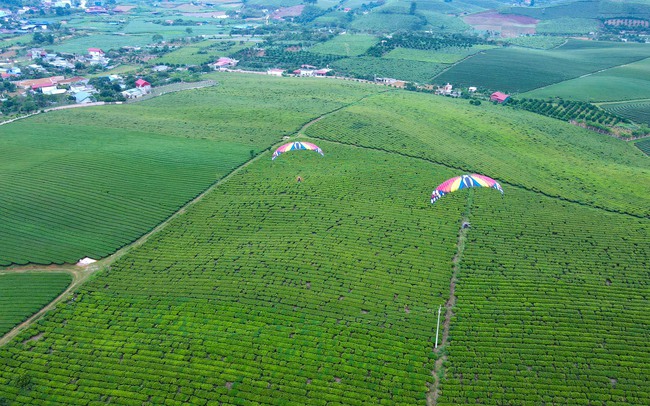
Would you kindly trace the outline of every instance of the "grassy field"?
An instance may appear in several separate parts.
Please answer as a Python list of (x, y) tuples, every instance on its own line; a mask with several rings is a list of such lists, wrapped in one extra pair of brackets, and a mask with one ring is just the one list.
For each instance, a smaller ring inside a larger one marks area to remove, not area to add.
[(466, 57), (485, 50), (496, 48), (495, 46), (487, 45), (477, 45), (470, 48), (448, 47), (438, 51), (430, 50), (423, 50), (403, 48), (395, 48), (382, 57), (389, 59), (410, 60), (440, 64), (452, 64), (461, 60)]
[(503, 39), (504, 42), (515, 45), (528, 48), (545, 49), (551, 49), (560, 46), (566, 42), (565, 38), (553, 36), (530, 36), (528, 37), (524, 36), (522, 37), (515, 37), (511, 38)]
[(650, 49), (644, 44), (597, 42), (570, 40), (566, 45), (550, 50), (541, 50), (517, 48), (507, 48), (490, 50), (476, 55), (458, 64), (435, 78), (438, 83), (448, 82), (459, 85), (468, 85), (509, 92), (524, 92), (609, 68), (642, 60), (650, 56)]
[(344, 35), (339, 35), (326, 42), (317, 44), (309, 49), (310, 52), (326, 54), (340, 55), (349, 57), (361, 55), (378, 42), (378, 38), (370, 35), (355, 35), (348, 34)]
[(27, 44), (32, 41), (33, 37), (33, 35), (20, 35), (16, 36), (13, 36), (5, 38), (2, 38), (2, 40), (0, 40), (0, 46), (4, 47), (8, 47), (19, 44)]
[(314, 137), (404, 153), (471, 172), (484, 173), (509, 183), (546, 194), (636, 216), (649, 216), (650, 208), (646, 204), (650, 191), (650, 185), (622, 190), (615, 194), (609, 193), (612, 184), (625, 183), (630, 177), (649, 176), (647, 158), (630, 145), (608, 136), (596, 134), (554, 119), (490, 104), (475, 107), (462, 100), (453, 100), (425, 94), (406, 94), (399, 91), (376, 96), (323, 119), (310, 128), (306, 134)]
[(51, 49), (57, 52), (62, 52), (82, 54), (87, 54), (89, 46), (99, 48), (105, 51), (113, 50), (117, 50), (124, 46), (144, 46), (154, 42), (151, 35), (129, 35), (107, 34), (93, 34), (87, 36), (77, 37), (51, 46)]
[(509, 13), (529, 16), (535, 18), (542, 20), (549, 20), (561, 18), (588, 18), (595, 19), (600, 16), (599, 6), (600, 1), (577, 1), (564, 4), (556, 5), (551, 5), (547, 7), (517, 7), (507, 8), (501, 11), (503, 13)]
[(537, 33), (544, 35), (544, 34), (551, 35), (580, 35), (598, 31), (600, 23), (598, 20), (581, 18), (557, 18), (559, 19), (545, 20), (541, 21), (537, 24), (536, 29)]
[(0, 337), (6, 333), (46, 305), (66, 289), (73, 279), (69, 273), (45, 272), (33, 272), (31, 273), (0, 273)]
[(218, 60), (218, 51), (202, 51), (201, 47), (184, 46), (151, 61), (152, 64), (169, 64), (192, 65), (199, 65), (213, 61)]
[(311, 119), (379, 89), (375, 86), (350, 89), (350, 83), (325, 84), (316, 80), (301, 81), (303, 88), (285, 92), (283, 79), (267, 81), (264, 89), (259, 89), (254, 76), (218, 76), (221, 86), (185, 93), (177, 93), (131, 106), (109, 106), (50, 113), (4, 126), (0, 142), (4, 158), (0, 164), (0, 177), (4, 186), (0, 192), (0, 201), (9, 214), (0, 218), (0, 265), (31, 262), (40, 263), (75, 262), (84, 256), (103, 257), (148, 231), (214, 182), (250, 158), (250, 154), (267, 148)]
[[(418, 8), (418, 13), (426, 18), (426, 20), (429, 26), (429, 30), (433, 32), (446, 33), (464, 33), (471, 27), (462, 20), (454, 15), (450, 15), (443, 12), (439, 8), (435, 11), (422, 11), (422, 3), (419, 3)], [(439, 7), (443, 4), (447, 5), (452, 3), (437, 3), (431, 2), (432, 3)]]
[(336, 71), (340, 71), (343, 75), (372, 80), (376, 77), (388, 77), (421, 83), (430, 83), (435, 75), (444, 69), (445, 65), (428, 62), (424, 62), (412, 60), (399, 60), (399, 62), (386, 58), (362, 57), (347, 58), (334, 61), (331, 65)]
[[(224, 89), (217, 100), (233, 98), (251, 110), (251, 118), (274, 102), (299, 116), (297, 105), (310, 107), (297, 93), (322, 98), (317, 106), (341, 107), (305, 129), (307, 139), (323, 148), (324, 157), (309, 151), (289, 152), (272, 161), (269, 151), (222, 183), (160, 231), (113, 263), (40, 321), (0, 349), (0, 401), (11, 404), (85, 404), (93, 402), (123, 404), (308, 404), (312, 405), (425, 404), (435, 375), (441, 377), (438, 404), (649, 404), (650, 362), (648, 260), (650, 186), (641, 181), (650, 175), (648, 159), (634, 145), (541, 116), (486, 103), (476, 107), (460, 100), (404, 91), (376, 92), (385, 88), (324, 79), (316, 81), (221, 75)], [(430, 192), (445, 179), (466, 172), (481, 172), (502, 182), (504, 196), (489, 188), (454, 192), (431, 205)], [(448, 300), (452, 279), (456, 291), (449, 339), (438, 355), (434, 351), (436, 309)], [(157, 99), (124, 116), (124, 127), (136, 116), (148, 117)], [(186, 119), (195, 133), (203, 124), (200, 111)], [(204, 97), (205, 90), (175, 101), (178, 107)], [(459, 229), (465, 215), (472, 225), (459, 246)], [(228, 129), (227, 115), (204, 118)], [(434, 364), (444, 354), (443, 369)]]
[(404, 14), (384, 13), (375, 11), (368, 14), (358, 17), (351, 23), (351, 27), (356, 30), (364, 32), (391, 33), (398, 30), (404, 30), (408, 31), (417, 30), (422, 28), (422, 21), (417, 17), (412, 15)]
[(524, 93), (523, 97), (541, 98), (558, 97), (575, 100), (595, 102), (631, 100), (647, 98), (650, 93), (650, 58), (641, 61), (619, 66), (599, 72)]

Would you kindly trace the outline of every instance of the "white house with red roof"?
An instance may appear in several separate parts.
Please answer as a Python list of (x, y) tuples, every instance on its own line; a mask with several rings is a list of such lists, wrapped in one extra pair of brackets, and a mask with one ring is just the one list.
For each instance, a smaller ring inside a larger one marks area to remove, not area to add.
[(323, 68), (325, 69), (321, 69), (315, 70), (313, 71), (313, 75), (318, 77), (322, 77), (327, 76), (327, 74), (332, 70), (328, 68)]
[(103, 57), (104, 55), (104, 53), (102, 49), (98, 48), (88, 48), (88, 52), (91, 58), (96, 58)]
[(312, 69), (301, 69), (303, 68), (295, 70), (292, 73), (298, 76), (313, 76), (314, 74), (314, 70)]
[(144, 79), (140, 78), (135, 83), (136, 89), (139, 89), (145, 93), (149, 93), (150, 92), (152, 87), (150, 83)]
[(230, 67), (232, 67), (236, 66), (239, 61), (231, 58), (225, 57), (220, 57), (217, 61), (212, 64), (213, 68), (216, 70), (224, 70)]
[(99, 64), (103, 66), (109, 65), (108, 64), (110, 60), (110, 59), (105, 57), (105, 54), (103, 50), (99, 48), (88, 48), (89, 60), (87, 61), (91, 64)]

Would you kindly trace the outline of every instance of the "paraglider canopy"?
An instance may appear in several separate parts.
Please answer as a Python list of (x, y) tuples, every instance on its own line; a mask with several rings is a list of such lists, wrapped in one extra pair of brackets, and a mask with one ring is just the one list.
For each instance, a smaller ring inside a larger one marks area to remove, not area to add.
[(504, 192), (500, 184), (493, 179), (483, 175), (477, 174), (466, 174), (449, 179), (439, 185), (433, 192), (431, 198), (431, 203), (435, 202), (446, 194), (462, 189), (474, 187), (484, 187), (493, 188), (500, 191), (503, 196)]
[(315, 151), (324, 156), (323, 150), (317, 146), (315, 144), (303, 141), (298, 141), (285, 144), (276, 149), (272, 156), (272, 160), (274, 160), (281, 154), (288, 151), (297, 150), (311, 150)]

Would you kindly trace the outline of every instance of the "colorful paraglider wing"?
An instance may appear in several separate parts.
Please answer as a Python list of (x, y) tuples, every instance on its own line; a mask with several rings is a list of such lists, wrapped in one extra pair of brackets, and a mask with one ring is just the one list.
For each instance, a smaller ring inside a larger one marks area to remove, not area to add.
[(499, 183), (493, 179), (483, 175), (477, 174), (469, 174), (451, 178), (440, 184), (433, 192), (431, 198), (431, 203), (435, 202), (446, 194), (466, 188), (475, 187), (487, 187), (497, 189), (503, 194), (503, 191)]
[(297, 150), (312, 150), (317, 152), (324, 156), (323, 151), (319, 147), (312, 143), (302, 141), (298, 141), (285, 144), (276, 149), (272, 157), (272, 161), (276, 158), (281, 154), (288, 151)]

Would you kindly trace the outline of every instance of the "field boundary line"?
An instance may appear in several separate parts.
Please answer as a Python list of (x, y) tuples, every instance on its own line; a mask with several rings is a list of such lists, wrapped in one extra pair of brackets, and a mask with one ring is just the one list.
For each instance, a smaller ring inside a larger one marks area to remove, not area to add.
[(627, 103), (644, 102), (650, 102), (650, 98), (644, 98), (642, 99), (636, 99), (617, 101), (608, 101), (592, 102), (592, 105), (593, 104), (600, 107), (601, 105), (610, 104), (623, 104)]
[(520, 95), (526, 93), (547, 88), (548, 87), (556, 85), (573, 80), (591, 76), (600, 73), (617, 68), (622, 67), (648, 59), (650, 59), (650, 57), (642, 57), (642, 58), (625, 63), (605, 68), (590, 72), (586, 73), (582, 75), (567, 79), (557, 82), (539, 87), (528, 90), (526, 92), (520, 93)]
[[(547, 197), (552, 199), (556, 199), (565, 202), (575, 204), (581, 206), (604, 211), (609, 213), (628, 216), (634, 218), (643, 219), (647, 219), (646, 215), (627, 212), (590, 204), (576, 200), (557, 195), (553, 195), (524, 185), (505, 181), (499, 181), (503, 184)], [(445, 163), (424, 157), (412, 155), (402, 152), (394, 151), (381, 148), (363, 145), (358, 145), (316, 136), (307, 136), (310, 138), (330, 142), (336, 144), (382, 152), (391, 154), (395, 154), (407, 158), (414, 159), (442, 166), (446, 168), (473, 174), (474, 170), (466, 169), (467, 168), (451, 166)]]

